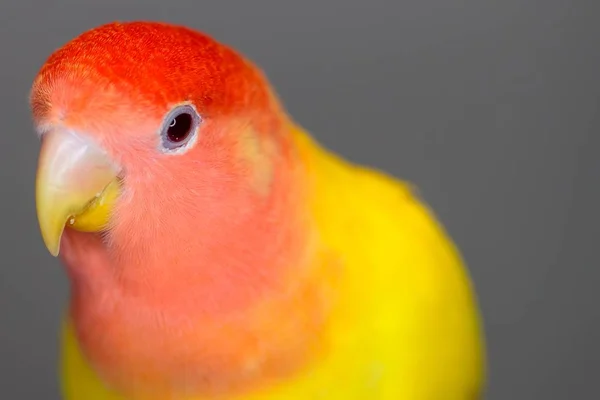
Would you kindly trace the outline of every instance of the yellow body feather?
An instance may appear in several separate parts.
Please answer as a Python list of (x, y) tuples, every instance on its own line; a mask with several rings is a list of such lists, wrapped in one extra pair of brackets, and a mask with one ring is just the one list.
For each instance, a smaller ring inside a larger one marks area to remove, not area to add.
[[(316, 194), (312, 200), (312, 209), (318, 224), (320, 239), (343, 261), (344, 273), (329, 333), (331, 345), (326, 357), (294, 378), (256, 393), (247, 394), (234, 398), (242, 400), (306, 400), (313, 399), (336, 400), (475, 400), (480, 398), (485, 378), (484, 342), (476, 303), (467, 272), (458, 253), (444, 229), (408, 185), (377, 171), (350, 164), (322, 148), (300, 129), (293, 128), (296, 142), (311, 173), (312, 184)], [(63, 389), (67, 400), (131, 400), (109, 390), (87, 364), (79, 349), (71, 324), (66, 319), (63, 334), (62, 374)], [(184, 400), (209, 400), (199, 398)]]

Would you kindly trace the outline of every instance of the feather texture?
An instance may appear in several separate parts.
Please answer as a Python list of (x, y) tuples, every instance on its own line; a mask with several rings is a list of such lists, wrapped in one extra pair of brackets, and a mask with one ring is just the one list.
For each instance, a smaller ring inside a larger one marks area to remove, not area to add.
[[(203, 34), (181, 27), (157, 22), (110, 23), (85, 33), (55, 52), (41, 69), (30, 94), (33, 114), (38, 126), (60, 125), (89, 136), (123, 167), (122, 188), (107, 230), (101, 234), (66, 230), (60, 253), (70, 277), (72, 292), (63, 338), (63, 388), (68, 400), (340, 399), (473, 400), (480, 394), (484, 377), (484, 353), (476, 302), (461, 258), (441, 224), (404, 183), (383, 173), (348, 163), (318, 145), (286, 112), (260, 70), (238, 53)], [(175, 156), (156, 152), (157, 128), (172, 106), (191, 101), (203, 118), (197, 142), (187, 153)]]

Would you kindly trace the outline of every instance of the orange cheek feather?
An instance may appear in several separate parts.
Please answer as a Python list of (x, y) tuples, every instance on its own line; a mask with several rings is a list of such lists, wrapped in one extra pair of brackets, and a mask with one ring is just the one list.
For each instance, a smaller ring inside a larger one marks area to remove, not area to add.
[[(188, 164), (182, 156), (176, 165), (178, 171), (198, 171), (176, 174), (176, 178), (160, 180), (159, 191), (155, 181), (128, 176), (125, 180), (122, 198), (116, 208), (113, 225), (103, 241), (97, 236), (69, 231), (62, 250), (73, 284), (72, 317), (85, 354), (108, 381), (125, 391), (146, 391), (165, 394), (174, 387), (182, 391), (206, 393), (250, 389), (296, 371), (322, 350), (329, 303), (325, 303), (328, 277), (311, 240), (312, 222), (304, 204), (308, 189), (296, 155), (283, 143), (274, 150), (274, 145), (256, 137), (252, 140), (229, 143), (216, 141), (207, 149), (200, 142)], [(271, 157), (256, 158), (261, 149), (271, 152)], [(256, 174), (273, 174), (269, 179), (257, 179)], [(191, 160), (202, 159), (201, 166)], [(274, 162), (276, 167), (263, 164)]]

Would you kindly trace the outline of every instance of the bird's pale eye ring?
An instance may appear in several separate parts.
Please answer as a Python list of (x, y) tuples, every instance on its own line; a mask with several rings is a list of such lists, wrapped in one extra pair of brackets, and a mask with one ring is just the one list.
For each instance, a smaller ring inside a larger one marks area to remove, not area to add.
[(176, 107), (167, 114), (164, 119), (160, 129), (161, 143), (162, 150), (166, 152), (179, 152), (187, 148), (192, 143), (196, 136), (199, 126), (201, 122), (201, 118), (195, 109), (191, 104), (181, 105)]

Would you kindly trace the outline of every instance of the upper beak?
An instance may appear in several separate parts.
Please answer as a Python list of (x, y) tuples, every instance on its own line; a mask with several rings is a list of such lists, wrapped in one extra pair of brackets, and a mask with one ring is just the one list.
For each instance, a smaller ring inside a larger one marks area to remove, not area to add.
[(80, 231), (99, 231), (104, 229), (109, 220), (111, 209), (119, 193), (118, 169), (98, 146), (72, 132), (65, 130), (53, 130), (43, 135), (36, 180), (36, 203), (38, 220), (45, 245), (53, 256), (58, 256), (61, 238), (66, 224)]

